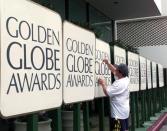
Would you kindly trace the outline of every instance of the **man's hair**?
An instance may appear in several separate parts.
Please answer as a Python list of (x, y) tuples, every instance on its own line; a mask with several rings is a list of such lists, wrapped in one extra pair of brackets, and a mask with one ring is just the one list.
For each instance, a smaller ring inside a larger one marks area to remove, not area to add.
[(122, 64), (116, 65), (115, 66), (118, 70), (123, 76), (124, 77), (128, 76), (128, 68), (126, 64), (120, 63)]

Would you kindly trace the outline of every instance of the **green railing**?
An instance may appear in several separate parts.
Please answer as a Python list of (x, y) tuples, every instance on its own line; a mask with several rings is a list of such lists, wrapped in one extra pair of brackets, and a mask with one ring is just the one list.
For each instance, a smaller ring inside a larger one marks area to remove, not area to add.
[[(131, 124), (130, 129), (131, 131), (135, 131), (136, 128), (141, 127), (145, 120), (146, 122), (150, 117), (155, 115), (155, 113), (159, 112), (164, 108), (162, 107), (167, 107), (167, 86), (155, 89), (152, 89), (140, 92), (135, 92), (131, 93), (130, 97), (131, 115)], [(61, 118), (61, 108), (50, 111), (49, 110), (49, 115), (52, 120), (52, 131), (62, 131), (62, 123), (63, 125)], [(98, 106), (99, 126), (99, 128), (98, 126), (99, 131), (107, 131), (105, 126), (104, 111), (105, 113), (104, 102), (104, 98), (100, 98), (97, 100)], [(90, 125), (90, 121), (91, 117), (89, 115), (89, 106), (88, 102), (83, 102), (83, 115), (84, 131), (91, 131)], [(74, 104), (74, 116), (73, 114), (74, 119), (73, 121), (74, 131), (80, 131), (80, 104), (78, 103), (79, 104)], [(27, 127), (27, 131), (35, 131), (39, 130), (37, 128), (38, 123), (37, 114), (32, 114), (28, 116), (28, 122), (27, 120), (28, 125)], [(152, 94), (154, 95), (149, 95)]]
[[(141, 127), (144, 122), (145, 121), (149, 120), (150, 117), (155, 115), (155, 113), (160, 111), (164, 108), (162, 107), (167, 107), (167, 86), (163, 86), (165, 87), (154, 88), (148, 90), (136, 92), (133, 92), (130, 94), (131, 120), (130, 130), (133, 131), (138, 127)], [(62, 111), (61, 107), (59, 108), (58, 108), (48, 112), (49, 116), (52, 120), (51, 127), (52, 127), (52, 131), (62, 131), (62, 124), (63, 126), (61, 113)], [(106, 122), (104, 118), (105, 116), (105, 109), (104, 102), (105, 98), (100, 98), (97, 100), (98, 106), (99, 128), (98, 126), (99, 131), (107, 131), (105, 127), (105, 122)], [(89, 104), (88, 102), (84, 102), (82, 103), (83, 107), (83, 115), (84, 131), (91, 131), (90, 122), (91, 117), (90, 116), (89, 112), (90, 112)], [(74, 104), (74, 108), (73, 121), (74, 131), (80, 131), (80, 109), (81, 111), (80, 103), (76, 103)], [(32, 114), (27, 117), (27, 131), (38, 131), (38, 117), (37, 112), (36, 114)], [(42, 3), (43, 5), (50, 6), (50, 8), (54, 8), (52, 6), (48, 4), (46, 0), (35, 0)], [(55, 3), (53, 2), (55, 1), (51, 0), (51, 3)]]

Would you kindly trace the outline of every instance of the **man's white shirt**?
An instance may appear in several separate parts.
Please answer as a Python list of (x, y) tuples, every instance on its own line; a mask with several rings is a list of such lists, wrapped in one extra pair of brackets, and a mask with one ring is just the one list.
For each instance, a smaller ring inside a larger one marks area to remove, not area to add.
[(130, 109), (129, 104), (129, 87), (128, 89), (129, 82), (129, 78), (127, 77), (125, 77), (118, 80), (115, 80), (113, 84), (112, 85), (107, 87), (107, 93), (110, 98), (111, 113), (111, 117), (113, 118), (122, 119), (127, 119), (129, 116)]

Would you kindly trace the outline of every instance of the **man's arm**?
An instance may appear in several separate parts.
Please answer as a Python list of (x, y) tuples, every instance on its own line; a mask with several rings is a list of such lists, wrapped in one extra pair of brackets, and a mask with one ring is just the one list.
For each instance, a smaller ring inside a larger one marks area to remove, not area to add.
[(107, 59), (104, 59), (103, 61), (108, 67), (115, 76), (115, 74), (116, 68), (111, 64), (109, 63)]
[(98, 81), (98, 82), (101, 86), (105, 95), (108, 96), (109, 96), (106, 89), (107, 89), (105, 82), (105, 81), (99, 78)]

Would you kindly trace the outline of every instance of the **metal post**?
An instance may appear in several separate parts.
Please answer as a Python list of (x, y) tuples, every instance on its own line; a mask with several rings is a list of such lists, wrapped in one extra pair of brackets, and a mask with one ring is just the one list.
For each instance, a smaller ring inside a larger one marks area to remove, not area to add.
[(74, 111), (73, 118), (74, 116), (73, 123), (73, 131), (80, 131), (80, 103), (76, 103), (75, 105), (74, 103)]
[(159, 89), (157, 87), (155, 90), (155, 113), (159, 112), (159, 98), (158, 93), (159, 95)]
[(142, 93), (144, 93), (144, 119), (146, 122), (147, 118), (148, 111), (147, 104), (147, 100), (146, 96), (147, 94), (146, 90)]
[(165, 107), (164, 102), (164, 88), (163, 86), (161, 91), (162, 95), (162, 108)]
[(27, 123), (27, 131), (38, 131), (38, 115), (36, 114), (32, 114), (28, 116)]
[(142, 123), (144, 123), (145, 119), (145, 98), (144, 91), (142, 91), (141, 94), (142, 98), (141, 99), (141, 104), (142, 114), (141, 112), (142, 119)]
[(163, 90), (163, 107), (167, 106), (166, 105), (165, 102), (166, 104), (166, 94), (165, 93), (166, 89), (164, 85)]
[(100, 98), (98, 102), (99, 107), (98, 105), (99, 109), (99, 131), (105, 131), (104, 120), (104, 99), (102, 98)]
[(164, 106), (163, 101), (164, 103), (163, 91), (163, 87), (161, 87), (161, 110), (162, 110)]
[[(165, 88), (165, 91), (166, 89), (165, 94), (166, 98), (165, 98), (167, 101), (167, 85)], [(167, 106), (167, 102), (165, 102), (166, 104), (166, 108)]]
[(58, 109), (49, 112), (49, 116), (51, 117), (52, 121), (51, 125), (52, 129), (52, 131), (62, 131), (62, 123), (61, 112), (61, 108), (56, 108)]
[(140, 123), (139, 125), (139, 98), (138, 100), (139, 96), (138, 98), (139, 94), (140, 93), (142, 92), (136, 92), (134, 93), (135, 105), (135, 113), (133, 114), (136, 114), (136, 118), (135, 116), (136, 120), (135, 123), (136, 121), (136, 127), (139, 127)]
[(162, 103), (163, 105), (162, 96), (162, 90), (161, 92), (162, 88), (162, 87), (158, 89), (159, 91), (158, 90), (159, 94), (159, 111), (163, 110), (162, 109)]
[(83, 105), (83, 115), (84, 127), (84, 131), (90, 131), (89, 122), (89, 104), (88, 106), (89, 103), (88, 102), (84, 102)]
[(141, 95), (141, 124), (144, 123), (144, 95), (142, 94), (144, 94), (142, 90)]
[(155, 104), (154, 97), (154, 89), (152, 87), (151, 92), (151, 106), (152, 112), (151, 114), (153, 117), (154, 113), (154, 102)]
[[(166, 100), (167, 100), (167, 85), (165, 88), (165, 102)], [(167, 102), (166, 101), (165, 103), (165, 106), (167, 106)]]
[(147, 115), (147, 119), (146, 119), (148, 122), (150, 115), (151, 117), (151, 107), (150, 94), (150, 90), (148, 88), (146, 91), (146, 101)]
[(131, 131), (135, 131), (135, 93), (131, 93), (130, 96), (131, 94), (130, 98), (131, 97), (130, 101), (131, 99)]
[(156, 105), (155, 107), (156, 102), (155, 99), (156, 101), (155, 97), (155, 93), (156, 93), (154, 88), (152, 89), (153, 93), (152, 91), (153, 95), (153, 102), (152, 100), (153, 104), (153, 116), (156, 112)]
[(160, 88), (158, 86), (156, 94), (157, 98), (156, 96), (157, 102), (156, 101), (157, 104), (157, 108), (156, 112), (159, 112), (160, 110)]
[(152, 103), (151, 99), (152, 101), (151, 96), (151, 89), (148, 89), (148, 108), (147, 106), (148, 110), (148, 120), (149, 118), (152, 114)]

